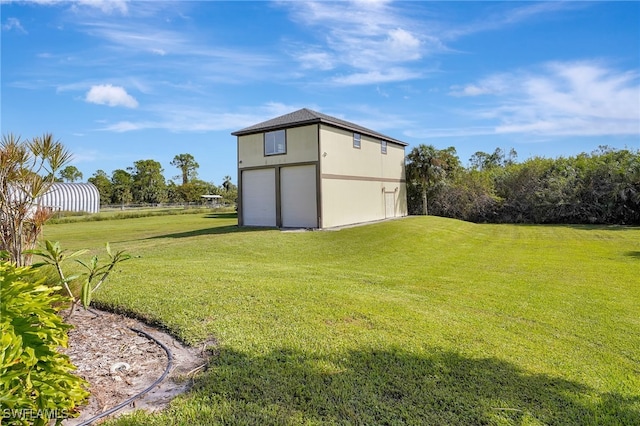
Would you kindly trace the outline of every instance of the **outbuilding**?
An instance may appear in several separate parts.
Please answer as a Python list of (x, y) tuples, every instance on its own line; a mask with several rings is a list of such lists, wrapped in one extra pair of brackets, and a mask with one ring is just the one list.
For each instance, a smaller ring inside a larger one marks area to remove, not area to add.
[(367, 222), (407, 215), (405, 168), (405, 149), (406, 143), (350, 122), (305, 108), (231, 133), (237, 137), (238, 167), (238, 219), (241, 226), (262, 226), (286, 228), (326, 228)]
[(48, 191), (35, 201), (38, 205), (49, 208), (55, 211), (83, 212), (90, 213), (98, 213), (100, 210), (100, 195), (98, 190), (92, 183), (67, 183), (57, 182), (52, 184)]
[(206, 195), (201, 195), (201, 198), (212, 207), (217, 207), (221, 205), (221, 201), (223, 197), (221, 195), (213, 194), (204, 194)]

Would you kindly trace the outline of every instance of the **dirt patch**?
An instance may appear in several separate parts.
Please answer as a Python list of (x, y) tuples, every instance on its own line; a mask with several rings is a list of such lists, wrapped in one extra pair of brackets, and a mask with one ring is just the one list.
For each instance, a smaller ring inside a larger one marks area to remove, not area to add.
[(170, 351), (173, 358), (170, 372), (159, 385), (127, 406), (113, 414), (114, 416), (140, 409), (155, 411), (165, 408), (174, 397), (191, 387), (193, 375), (205, 368), (207, 357), (204, 348), (200, 349), (186, 347), (168, 334), (131, 318), (103, 311), (78, 309), (66, 321), (75, 326), (69, 333), (69, 348), (63, 350), (78, 369), (74, 372), (89, 382), (91, 395), (88, 404), (81, 408), (81, 414), (78, 418), (65, 420), (64, 425), (77, 425), (107, 411), (146, 389), (162, 376), (168, 365), (168, 357), (166, 351), (156, 342), (131, 329), (141, 330), (164, 344)]

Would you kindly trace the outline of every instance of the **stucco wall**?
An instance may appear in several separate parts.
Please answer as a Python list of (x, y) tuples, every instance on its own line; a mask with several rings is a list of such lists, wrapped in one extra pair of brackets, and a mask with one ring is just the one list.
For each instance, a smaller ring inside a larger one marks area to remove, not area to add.
[(384, 192), (393, 192), (395, 199), (395, 209), (393, 216), (407, 216), (405, 177), (404, 172), (404, 146), (387, 143), (387, 154), (382, 154), (380, 140), (365, 135), (361, 135), (361, 145), (359, 149), (353, 147), (353, 132), (321, 125), (320, 151), (321, 158), (322, 227), (330, 227), (383, 219), (387, 216)]
[(326, 228), (348, 224), (358, 223), (376, 220), (384, 218), (384, 200), (380, 182), (330, 179), (322, 179), (322, 226)]
[(387, 154), (382, 154), (380, 140), (365, 135), (361, 135), (361, 149), (353, 148), (353, 132), (321, 124), (321, 143), (320, 150), (322, 157), (322, 174), (404, 179), (404, 167), (405, 155), (403, 146), (391, 143), (387, 143)]
[(264, 138), (263, 133), (241, 136), (238, 137), (238, 154), (239, 168), (257, 167), (264, 166), (309, 162), (318, 160), (318, 138), (317, 125), (304, 126), (286, 129), (286, 154), (266, 156), (264, 154)]
[[(313, 162), (320, 165), (320, 214), (322, 227), (331, 227), (383, 219), (388, 216), (407, 216), (405, 177), (404, 172), (404, 146), (388, 142), (386, 155), (381, 152), (381, 143), (379, 139), (362, 135), (360, 149), (353, 148), (353, 132), (324, 124), (314, 124), (286, 129), (287, 153), (282, 155), (264, 156), (264, 133), (242, 136), (238, 137), (238, 149), (239, 171), (248, 168), (276, 167), (294, 164), (307, 164)], [(385, 193), (394, 193), (394, 212), (389, 214), (385, 201)], [(320, 133), (320, 146), (318, 146), (318, 137)]]
[(398, 217), (407, 216), (406, 191), (405, 183), (395, 183), (375, 181), (337, 179), (328, 179), (324, 178), (321, 183), (322, 191), (322, 227), (325, 228), (385, 219), (388, 214), (385, 203), (385, 192), (390, 192), (394, 194), (394, 212), (388, 216)]

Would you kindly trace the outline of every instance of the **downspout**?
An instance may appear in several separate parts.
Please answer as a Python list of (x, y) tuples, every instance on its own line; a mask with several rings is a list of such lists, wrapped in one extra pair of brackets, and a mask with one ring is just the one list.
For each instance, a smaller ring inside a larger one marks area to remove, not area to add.
[(317, 123), (317, 146), (318, 150), (317, 155), (318, 163), (317, 161), (316, 180), (316, 193), (317, 215), (317, 227), (322, 230), (323, 227), (323, 218), (322, 211), (323, 213), (322, 202), (322, 161), (321, 138), (320, 140), (321, 130), (321, 123)]
[(243, 226), (242, 200), (242, 179), (240, 154), (239, 150), (240, 146), (240, 136), (237, 136), (237, 167), (238, 189), (238, 197), (236, 202), (237, 204), (238, 226)]

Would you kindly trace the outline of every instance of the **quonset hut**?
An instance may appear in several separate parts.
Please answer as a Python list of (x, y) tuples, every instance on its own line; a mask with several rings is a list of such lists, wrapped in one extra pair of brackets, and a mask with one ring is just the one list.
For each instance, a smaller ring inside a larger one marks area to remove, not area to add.
[(64, 211), (94, 213), (98, 213), (100, 209), (100, 195), (98, 190), (92, 183), (53, 183), (50, 189), (45, 194), (38, 198), (37, 204), (43, 207), (47, 207), (57, 211)]

